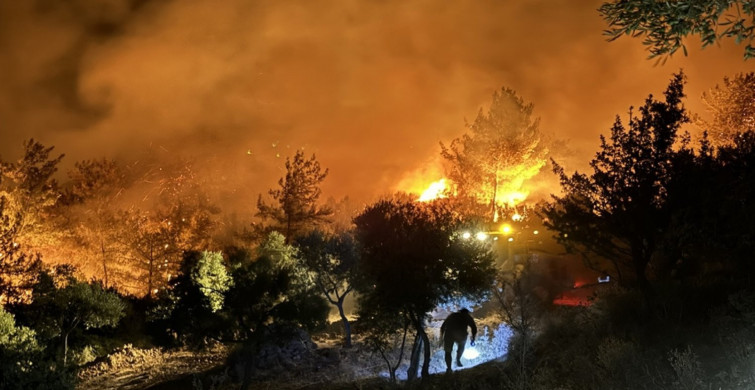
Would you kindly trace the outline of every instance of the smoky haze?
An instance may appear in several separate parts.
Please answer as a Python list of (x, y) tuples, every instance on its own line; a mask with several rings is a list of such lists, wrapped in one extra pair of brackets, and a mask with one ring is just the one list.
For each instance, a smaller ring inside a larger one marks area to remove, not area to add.
[(624, 115), (630, 105), (639, 105), (648, 93), (660, 94), (673, 73), (683, 68), (689, 77), (687, 107), (700, 111), (699, 95), (727, 75), (752, 70), (754, 64), (742, 61), (743, 47), (729, 44), (700, 51), (696, 42), (690, 43), (690, 57), (676, 56), (663, 65), (654, 66), (638, 39), (623, 38), (609, 44), (601, 34), (606, 27), (596, 10), (601, 1), (548, 0), (390, 1), (364, 0), (320, 1), (181, 0), (0, 0), (0, 157), (13, 158), (20, 152), (22, 140), (32, 137), (66, 155), (64, 170), (76, 160), (104, 157), (134, 161), (148, 151), (165, 159), (190, 159), (231, 195), (231, 207), (249, 211), (257, 195), (274, 186), (283, 171), (284, 159), (298, 149), (315, 154), (330, 174), (323, 187), (324, 196), (349, 197), (362, 201), (393, 192), (413, 180), (433, 181), (440, 178), (438, 141), (447, 142), (463, 133), (465, 118), (471, 121), (481, 107), (488, 105), (493, 91), (503, 86), (514, 88), (525, 100), (533, 103), (543, 131), (565, 141), (572, 155), (566, 168), (582, 168), (598, 147), (598, 134), (607, 133), (616, 114)]

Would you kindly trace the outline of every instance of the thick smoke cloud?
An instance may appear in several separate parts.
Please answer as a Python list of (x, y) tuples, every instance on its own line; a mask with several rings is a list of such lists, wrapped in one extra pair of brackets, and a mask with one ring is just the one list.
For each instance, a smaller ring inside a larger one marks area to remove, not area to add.
[(630, 105), (639, 105), (649, 92), (660, 93), (673, 72), (683, 67), (689, 78), (689, 108), (700, 110), (698, 96), (726, 76), (753, 68), (741, 59), (742, 48), (733, 45), (699, 50), (693, 41), (689, 57), (676, 56), (660, 67), (647, 60), (639, 40), (623, 39), (608, 44), (600, 33), (606, 27), (595, 10), (601, 1), (545, 0), (404, 1), (350, 0), (333, 1), (167, 0), (0, 0), (0, 156), (7, 159), (19, 151), (22, 139), (33, 137), (67, 154), (67, 162), (104, 156), (136, 160), (148, 149), (165, 158), (192, 158), (212, 179), (235, 195), (238, 204), (250, 208), (257, 194), (273, 186), (282, 172), (284, 158), (300, 148), (315, 154), (332, 171), (324, 187), (324, 194), (361, 200), (391, 192), (419, 175), (428, 182), (437, 179), (438, 141), (447, 141), (463, 133), (465, 117), (470, 121), (501, 85), (513, 88), (534, 104), (542, 129), (567, 142), (577, 161), (586, 162), (597, 148), (599, 134), (607, 132), (616, 114), (624, 115)]

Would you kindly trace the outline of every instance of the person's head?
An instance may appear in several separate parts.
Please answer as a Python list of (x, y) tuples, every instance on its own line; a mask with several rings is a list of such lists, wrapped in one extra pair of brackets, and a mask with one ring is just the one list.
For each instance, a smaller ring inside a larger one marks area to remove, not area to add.
[(466, 308), (462, 308), (460, 311), (461, 313), (468, 314), (470, 311)]

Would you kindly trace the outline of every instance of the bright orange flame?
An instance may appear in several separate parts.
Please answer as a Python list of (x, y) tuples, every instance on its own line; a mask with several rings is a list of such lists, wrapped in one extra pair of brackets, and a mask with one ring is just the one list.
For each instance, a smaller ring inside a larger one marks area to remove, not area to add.
[(499, 194), (496, 198), (496, 202), (507, 204), (513, 206), (519, 204), (527, 198), (529, 194), (528, 192), (518, 191), (512, 191)]
[(437, 181), (430, 184), (426, 190), (424, 190), (418, 200), (421, 202), (426, 202), (441, 198), (447, 197), (446, 193), (447, 187), (446, 183), (446, 179), (441, 179)]

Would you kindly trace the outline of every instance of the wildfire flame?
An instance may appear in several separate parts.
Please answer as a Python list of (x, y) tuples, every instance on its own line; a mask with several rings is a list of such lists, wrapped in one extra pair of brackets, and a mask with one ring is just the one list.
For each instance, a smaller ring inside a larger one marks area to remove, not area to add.
[(528, 192), (518, 191), (513, 191), (500, 194), (495, 198), (498, 203), (502, 203), (514, 206), (524, 201), (528, 196)]
[(446, 191), (447, 189), (446, 179), (441, 179), (437, 181), (430, 184), (427, 189), (423, 191), (418, 200), (418, 201), (422, 202), (426, 202), (438, 199), (447, 197)]
[[(430, 184), (429, 184), (419, 197), (418, 201), (423, 202), (428, 202), (436, 199), (445, 198), (448, 196), (449, 187), (448, 180), (443, 178)], [(511, 192), (500, 193), (496, 198), (497, 203), (512, 205), (516, 205), (524, 201), (528, 197), (529, 193), (524, 191), (509, 191)]]

